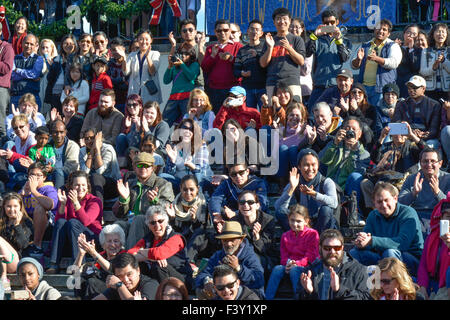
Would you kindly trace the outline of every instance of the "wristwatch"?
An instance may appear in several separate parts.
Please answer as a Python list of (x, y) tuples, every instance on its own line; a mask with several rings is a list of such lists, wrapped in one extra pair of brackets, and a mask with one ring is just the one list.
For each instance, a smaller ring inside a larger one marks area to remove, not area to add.
[(115, 288), (118, 289), (123, 285), (123, 282), (119, 282), (115, 284)]

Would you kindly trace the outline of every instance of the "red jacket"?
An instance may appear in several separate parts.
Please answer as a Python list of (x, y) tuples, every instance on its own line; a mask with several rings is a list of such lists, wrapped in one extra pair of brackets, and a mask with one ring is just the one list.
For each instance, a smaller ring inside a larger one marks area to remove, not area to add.
[(136, 243), (134, 247), (128, 250), (128, 253), (133, 254), (137, 252), (141, 249), (149, 249), (148, 254), (148, 258), (152, 260), (164, 260), (170, 258), (184, 248), (185, 245), (182, 236), (178, 234), (171, 237), (163, 244), (161, 246), (157, 246), (160, 240), (155, 240), (151, 248), (146, 248), (146, 240), (142, 239)]
[(104, 89), (113, 89), (113, 86), (111, 78), (107, 74), (106, 72), (102, 73), (98, 76), (98, 77), (94, 74), (92, 82), (92, 87), (88, 104), (88, 110), (90, 110), (97, 107), (98, 105), (99, 98), (101, 93)]
[(232, 107), (222, 106), (217, 114), (213, 123), (213, 127), (221, 130), (224, 123), (229, 119), (233, 119), (239, 122), (239, 123), (245, 131), (247, 127), (247, 123), (252, 119), (256, 121), (256, 129), (261, 128), (260, 114), (258, 110), (254, 108), (250, 108), (246, 106), (245, 101), (242, 106), (238, 107)]
[[(229, 42), (224, 48), (220, 48), (216, 56), (213, 59), (211, 56), (212, 49), (215, 44), (208, 46), (206, 50), (204, 58), (201, 64), (201, 67), (208, 79), (208, 87), (215, 89), (228, 89), (232, 87), (240, 84), (240, 79), (234, 77), (233, 68), (234, 61), (238, 51), (243, 45), (240, 43), (233, 43)], [(225, 52), (229, 52), (233, 57), (232, 59), (228, 60), (221, 60), (220, 55)]]

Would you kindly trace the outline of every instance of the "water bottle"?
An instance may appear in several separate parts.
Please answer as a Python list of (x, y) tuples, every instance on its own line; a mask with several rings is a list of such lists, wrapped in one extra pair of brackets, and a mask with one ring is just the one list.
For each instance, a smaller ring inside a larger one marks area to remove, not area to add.
[(127, 215), (127, 219), (129, 224), (131, 224), (133, 220), (135, 215), (134, 212), (133, 212), (130, 210)]

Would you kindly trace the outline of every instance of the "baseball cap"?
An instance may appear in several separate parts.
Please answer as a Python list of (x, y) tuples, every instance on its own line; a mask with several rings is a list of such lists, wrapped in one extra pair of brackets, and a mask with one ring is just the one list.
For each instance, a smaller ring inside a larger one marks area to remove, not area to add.
[(416, 76), (411, 77), (407, 83), (405, 84), (408, 85), (409, 83), (417, 87), (426, 87), (426, 82), (424, 78), (418, 75), (414, 75)]
[(383, 88), (383, 92), (382, 90), (383, 96), (385, 93), (389, 93), (394, 92), (397, 96), (398, 98), (400, 95), (400, 90), (396, 83), (387, 83)]
[(341, 69), (337, 76), (337, 77), (342, 76), (344, 77), (353, 79), (353, 74), (351, 70), (344, 68), (345, 69)]
[(108, 64), (108, 60), (103, 56), (96, 56), (94, 60), (94, 64), (98, 62), (100, 62), (106, 65)]
[(135, 157), (134, 162), (136, 164), (144, 164), (153, 165), (155, 161), (154, 162), (154, 158), (152, 154), (145, 152), (141, 152)]
[(231, 93), (237, 96), (240, 95), (246, 96), (246, 91), (243, 87), (239, 86), (235, 86), (230, 89), (229, 93)]

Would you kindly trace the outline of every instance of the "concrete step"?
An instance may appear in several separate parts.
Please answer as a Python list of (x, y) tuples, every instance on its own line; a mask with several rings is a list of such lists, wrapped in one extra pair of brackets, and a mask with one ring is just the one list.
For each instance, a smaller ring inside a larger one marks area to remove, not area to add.
[[(44, 274), (43, 279), (44, 280), (51, 286), (60, 291), (62, 290), (65, 291), (74, 291), (70, 289), (69, 289), (67, 285), (69, 283), (70, 286), (70, 281), (68, 282), (70, 276), (71, 275), (65, 274), (56, 274), (54, 275)], [(18, 275), (16, 274), (8, 274), (7, 276), (10, 281), (11, 287), (13, 290), (17, 290), (22, 288), (22, 286)]]

